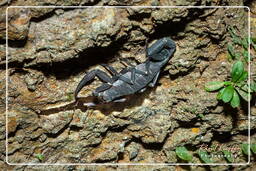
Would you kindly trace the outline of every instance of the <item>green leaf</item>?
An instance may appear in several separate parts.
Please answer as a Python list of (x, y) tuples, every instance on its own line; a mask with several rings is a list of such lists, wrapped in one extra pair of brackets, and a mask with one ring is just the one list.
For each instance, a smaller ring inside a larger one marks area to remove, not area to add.
[(223, 95), (224, 89), (226, 88), (222, 88), (218, 93), (217, 96), (217, 100), (221, 100)]
[(41, 162), (44, 158), (44, 155), (42, 154), (37, 154), (35, 155), (37, 159), (38, 158)]
[(227, 86), (233, 84), (229, 81), (225, 81), (224, 84), (225, 85)]
[(230, 151), (226, 150), (221, 151), (223, 152), (224, 156), (228, 161), (228, 162), (232, 163), (234, 160), (233, 155)]
[(211, 81), (213, 82), (209, 82), (205, 84), (205, 90), (208, 91), (214, 91), (219, 89), (223, 87), (224, 86), (224, 82), (218, 81)]
[(203, 150), (198, 150), (198, 154), (201, 160), (205, 163), (212, 163), (212, 161), (209, 157), (209, 156), (207, 152)]
[(248, 37), (244, 37), (242, 40), (242, 44), (244, 48), (244, 49), (248, 49), (249, 44), (248, 46), (249, 43), (248, 42)]
[(246, 71), (244, 71), (241, 76), (237, 81), (238, 82), (245, 81), (248, 77), (248, 72)]
[(250, 148), (251, 146), (251, 150), (255, 155), (256, 153), (256, 144), (251, 144)]
[(229, 54), (233, 60), (235, 57), (235, 52), (234, 48), (232, 44), (228, 44), (228, 47), (227, 47)]
[(240, 86), (240, 89), (248, 93), (249, 93), (249, 88), (248, 84), (242, 84), (242, 86)]
[(187, 161), (191, 161), (192, 160), (192, 156), (185, 147), (181, 146), (183, 147), (177, 147), (175, 151), (177, 156), (181, 159)]
[(233, 65), (231, 73), (232, 81), (235, 82), (240, 78), (244, 71), (243, 61), (242, 63), (242, 61), (238, 61), (234, 64)]
[(248, 50), (246, 49), (244, 49), (243, 54), (244, 57), (248, 58), (249, 56)]
[(241, 97), (246, 101), (248, 102), (248, 98), (250, 102), (251, 98), (251, 95), (247, 92), (246, 92), (240, 88), (236, 88), (236, 89)]
[(252, 43), (256, 43), (256, 37), (251, 37), (251, 39)]
[(237, 92), (236, 91), (235, 89), (234, 92), (233, 97), (231, 101), (231, 105), (234, 109), (235, 108), (240, 106), (240, 98)]
[(229, 86), (227, 87), (223, 90), (222, 99), (225, 103), (229, 102), (232, 98), (234, 93), (234, 87), (233, 86)]
[(241, 45), (242, 45), (242, 41), (240, 37), (238, 37), (236, 33), (234, 28), (232, 27), (230, 27), (229, 30), (230, 33), (234, 43)]
[(249, 149), (250, 151), (249, 146), (248, 144), (242, 144), (241, 147), (243, 153), (247, 155), (249, 155)]
[(256, 82), (252, 81), (250, 85), (251, 90), (254, 92), (256, 92)]
[(204, 118), (204, 115), (203, 114), (199, 114), (197, 115), (201, 118)]
[(246, 50), (244, 49), (243, 53), (244, 59), (247, 63), (249, 60), (249, 54), (247, 48)]
[(254, 37), (255, 38), (251, 38), (251, 44), (254, 50), (256, 50), (256, 38)]

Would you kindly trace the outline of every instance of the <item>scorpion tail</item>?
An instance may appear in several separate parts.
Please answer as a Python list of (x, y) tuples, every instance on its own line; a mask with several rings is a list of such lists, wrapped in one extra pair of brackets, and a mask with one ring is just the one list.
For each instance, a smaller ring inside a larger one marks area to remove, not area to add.
[(77, 96), (80, 91), (84, 86), (95, 78), (96, 75), (101, 81), (111, 83), (113, 82), (113, 79), (108, 76), (107, 74), (100, 70), (96, 69), (97, 70), (93, 70), (89, 72), (89, 73), (85, 75), (78, 85), (76, 89), (74, 94), (76, 102), (77, 100)]
[(95, 75), (95, 71), (96, 70), (92, 71), (85, 75), (82, 80), (81, 80), (76, 88), (74, 95), (75, 97), (76, 102), (77, 100), (77, 96), (78, 94), (81, 90), (87, 83), (93, 79), (94, 79)]

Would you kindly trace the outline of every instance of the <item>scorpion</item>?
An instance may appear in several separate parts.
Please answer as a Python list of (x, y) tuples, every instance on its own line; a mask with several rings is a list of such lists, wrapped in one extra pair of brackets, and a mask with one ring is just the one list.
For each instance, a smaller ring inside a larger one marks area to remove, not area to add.
[[(77, 97), (82, 88), (86, 85), (96, 77), (104, 83), (92, 92), (92, 95), (96, 97), (101, 103), (116, 102), (123, 102), (126, 100), (125, 96), (133, 94), (138, 92), (141, 93), (145, 91), (147, 87), (153, 87), (156, 85), (160, 72), (161, 68), (168, 62), (170, 58), (176, 50), (176, 45), (174, 41), (168, 37), (163, 38), (158, 40), (154, 43), (148, 48), (146, 43), (146, 47), (145, 49), (147, 58), (145, 62), (135, 66), (127, 61), (126, 60), (127, 68), (122, 69), (119, 73), (114, 67), (106, 64), (100, 64), (110, 73), (111, 77), (105, 72), (99, 69), (95, 69), (88, 72), (82, 79), (77, 86), (74, 95), (77, 102)], [(90, 103), (91, 106), (95, 105), (95, 103)]]

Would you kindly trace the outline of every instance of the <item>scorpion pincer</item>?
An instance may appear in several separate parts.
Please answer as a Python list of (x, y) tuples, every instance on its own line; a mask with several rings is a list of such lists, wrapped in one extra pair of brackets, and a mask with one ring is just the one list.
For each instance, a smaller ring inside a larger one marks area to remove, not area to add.
[(129, 67), (125, 68), (118, 72), (111, 66), (104, 64), (101, 65), (111, 74), (111, 77), (103, 71), (98, 69), (92, 70), (85, 75), (78, 85), (75, 91), (74, 96), (77, 101), (77, 96), (81, 89), (92, 80), (97, 76), (103, 83), (103, 84), (94, 90), (92, 94), (99, 99), (102, 103), (113, 102), (118, 102), (125, 101), (124, 96), (133, 94), (137, 92), (144, 92), (147, 87), (153, 87), (156, 85), (160, 72), (161, 68), (168, 62), (170, 58), (176, 50), (176, 45), (174, 41), (167, 37), (158, 40), (154, 43), (148, 48), (146, 48), (146, 61), (140, 64), (135, 66), (126, 61)]

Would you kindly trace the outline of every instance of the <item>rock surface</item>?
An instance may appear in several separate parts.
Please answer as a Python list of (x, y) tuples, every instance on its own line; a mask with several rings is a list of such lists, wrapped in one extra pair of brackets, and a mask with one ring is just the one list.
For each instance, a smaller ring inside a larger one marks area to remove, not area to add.
[[(197, 150), (202, 144), (213, 145), (235, 146), (246, 142), (248, 125), (247, 110), (246, 103), (236, 111), (216, 100), (216, 93), (209, 93), (204, 90), (204, 86), (208, 81), (228, 79), (232, 62), (228, 61), (227, 52), (227, 44), (231, 39), (226, 27), (232, 26), (238, 29), (244, 37), (248, 28), (247, 11), (242, 8), (145, 8), (133, 7), (109, 8), (9, 8), (8, 9), (8, 67), (7, 72), (8, 98), (5, 97), (6, 86), (5, 27), (5, 14), (0, 15), (0, 88), (0, 133), (0, 165), (9, 170), (130, 170), (131, 166), (35, 166), (12, 166), (4, 164), (6, 129), (5, 117), (7, 113), (8, 157), (8, 163), (170, 163), (183, 162), (176, 156), (175, 149), (180, 146), (185, 146), (193, 156), (192, 163), (202, 163), (197, 154)], [(75, 102), (73, 93), (78, 83), (88, 70), (97, 69), (102, 69), (99, 64), (106, 63), (115, 67), (118, 71), (123, 68), (118, 59), (124, 57), (133, 63), (142, 62), (146, 59), (144, 49), (147, 38), (150, 43), (165, 36), (172, 38), (177, 43), (177, 51), (163, 70), (156, 86), (138, 94), (132, 95), (126, 102), (99, 105), (88, 109), (84, 104), (91, 101), (91, 92), (102, 83), (97, 79), (81, 91), (79, 101)], [(11, 5), (139, 5), (148, 5), (152, 6), (163, 5), (243, 5), (243, 1), (208, 1), (204, 0), (188, 1), (160, 1), (154, 0), (140, 1), (118, 1), (112, 0), (96, 1), (92, 0), (70, 1), (25, 1), (11, 1)], [(251, 142), (256, 144), (256, 111), (254, 98), (251, 104)], [(182, 170), (187, 169), (179, 166), (137, 166), (131, 170)], [(234, 162), (241, 163), (248, 161), (246, 156), (239, 150)], [(217, 163), (227, 163), (226, 158), (216, 156), (213, 160)], [(230, 166), (214, 166), (210, 170), (229, 170)], [(197, 166), (187, 166), (192, 170), (207, 170), (209, 167)], [(6, 9), (8, 3), (4, 1), (0, 3), (2, 9)], [(255, 57), (251, 66), (251, 72), (255, 73)], [(236, 169), (250, 169), (250, 166), (240, 166)], [(6, 100), (8, 100), (8, 113), (5, 112)], [(250, 10), (254, 16), (255, 7)], [(252, 19), (252, 28), (256, 26)], [(251, 35), (256, 35), (254, 29)], [(251, 158), (255, 162), (255, 155)], [(218, 155), (215, 150), (212, 154)], [(249, 5), (254, 3), (249, 1)]]

